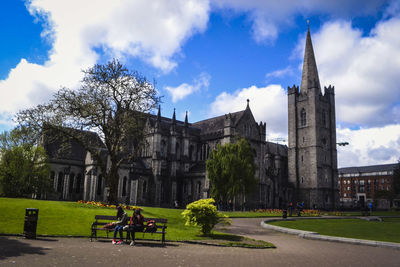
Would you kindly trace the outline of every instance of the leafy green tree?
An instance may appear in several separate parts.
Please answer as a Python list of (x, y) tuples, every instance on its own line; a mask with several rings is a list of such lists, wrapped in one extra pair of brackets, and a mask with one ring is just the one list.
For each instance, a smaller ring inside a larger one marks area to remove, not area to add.
[[(109, 202), (117, 201), (118, 183), (118, 172), (122, 162), (133, 161), (144, 142), (144, 129), (145, 116), (159, 104), (160, 100), (153, 84), (136, 72), (131, 72), (116, 59), (103, 65), (98, 65), (83, 71), (84, 75), (80, 88), (76, 90), (65, 88), (60, 89), (48, 103), (17, 113), (17, 120), (19, 124), (34, 129), (38, 136), (42, 134), (57, 140), (64, 140), (64, 143), (77, 143), (90, 153), (105, 179), (106, 185), (110, 189)], [(100, 147), (99, 142), (88, 139), (88, 131), (95, 132), (99, 136), (105, 147)], [(104, 149), (99, 148), (105, 148), (108, 157), (104, 157)]]
[(256, 169), (254, 161), (255, 151), (245, 139), (241, 138), (236, 143), (221, 145), (218, 144), (216, 149), (211, 152), (210, 158), (206, 163), (208, 177), (211, 183), (211, 196), (222, 203), (226, 203), (230, 200), (240, 197), (242, 197), (242, 203), (246, 195), (253, 191), (257, 183), (255, 176), (255, 169)]
[(0, 162), (0, 183), (2, 194), (9, 197), (18, 197), (30, 195), (38, 197), (42, 194), (45, 194), (52, 191), (52, 182), (49, 177), (49, 167), (46, 153), (43, 148), (37, 145), (29, 135), (30, 131), (27, 129), (21, 128), (17, 128), (9, 132), (5, 132), (0, 135), (0, 142), (1, 146), (0, 151), (1, 155)]
[(182, 213), (182, 215), (186, 221), (185, 225), (201, 226), (201, 231), (205, 236), (209, 235), (216, 224), (221, 222), (228, 223), (227, 216), (222, 214), (218, 212), (216, 207), (214, 204), (215, 200), (211, 198), (207, 199), (201, 199), (197, 201), (191, 203), (187, 205), (185, 210)]

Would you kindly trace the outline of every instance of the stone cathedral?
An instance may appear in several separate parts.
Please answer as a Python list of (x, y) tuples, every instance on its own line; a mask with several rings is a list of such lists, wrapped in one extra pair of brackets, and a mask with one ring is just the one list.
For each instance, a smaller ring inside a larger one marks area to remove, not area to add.
[[(176, 120), (175, 109), (171, 117), (164, 117), (159, 107), (157, 115), (148, 114), (145, 125), (146, 143), (139, 159), (125, 164), (119, 171), (118, 197), (120, 202), (133, 205), (172, 207), (177, 203), (181, 207), (198, 199), (210, 197), (210, 183), (207, 177), (206, 163), (211, 151), (219, 144), (233, 143), (237, 136), (246, 138), (255, 150), (256, 178), (258, 182), (258, 188), (246, 201), (246, 209), (265, 208), (282, 208), (290, 202), (304, 202), (305, 206), (323, 209), (331, 209), (338, 206), (336, 138), (334, 88), (330, 86), (321, 91), (320, 83), (309, 30), (308, 29), (305, 50), (301, 87), (295, 86), (288, 88), (288, 146), (266, 141), (266, 122), (256, 122), (251, 110), (249, 100), (244, 105), (243, 110), (196, 122), (190, 123), (187, 114), (184, 121)], [(88, 152), (76, 144), (71, 144), (68, 152), (59, 153), (60, 144), (43, 143), (50, 159), (51, 169), (51, 178), (54, 182), (54, 193), (48, 197), (53, 199), (68, 200), (106, 201), (108, 189), (98, 167)], [(101, 149), (101, 141), (95, 133), (88, 132), (88, 138), (96, 139)], [(237, 209), (241, 209), (244, 203), (235, 203)]]

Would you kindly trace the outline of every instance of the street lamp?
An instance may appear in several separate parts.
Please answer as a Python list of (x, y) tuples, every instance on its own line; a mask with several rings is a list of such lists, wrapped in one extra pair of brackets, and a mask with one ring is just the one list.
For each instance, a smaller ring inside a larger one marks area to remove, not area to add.
[(350, 144), (347, 142), (340, 142), (335, 144), (339, 145), (337, 146), (345, 146)]

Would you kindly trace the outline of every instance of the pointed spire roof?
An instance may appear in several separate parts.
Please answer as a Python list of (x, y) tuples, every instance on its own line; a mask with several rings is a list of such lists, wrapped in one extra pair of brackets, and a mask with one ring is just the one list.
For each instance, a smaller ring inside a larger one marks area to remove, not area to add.
[(250, 108), (249, 105), (250, 100), (248, 98), (247, 100), (247, 104), (246, 109), (249, 109)]
[(157, 120), (160, 121), (161, 121), (161, 117), (160, 104), (158, 108)]
[(315, 58), (313, 48), (310, 31), (308, 25), (304, 57), (302, 77), (300, 92), (307, 92), (309, 89), (314, 88), (319, 90), (321, 89), (319, 79), (317, 67)]
[(186, 110), (185, 120), (184, 124), (186, 128), (188, 125), (188, 113)]
[(173, 124), (176, 124), (176, 118), (175, 111), (175, 107), (174, 109), (172, 121)]

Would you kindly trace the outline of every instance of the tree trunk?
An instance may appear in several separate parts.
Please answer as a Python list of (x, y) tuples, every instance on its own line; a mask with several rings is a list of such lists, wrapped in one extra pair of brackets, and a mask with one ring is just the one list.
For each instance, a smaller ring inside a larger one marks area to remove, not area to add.
[(110, 190), (109, 192), (109, 196), (107, 200), (108, 203), (111, 204), (117, 204), (118, 202), (118, 186), (119, 182), (118, 169), (114, 168), (110, 168), (110, 169), (107, 175), (107, 183)]

